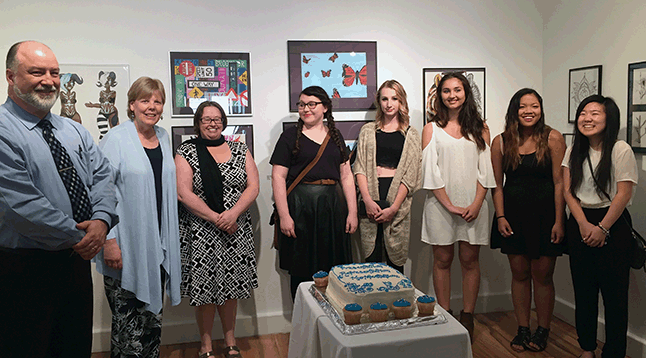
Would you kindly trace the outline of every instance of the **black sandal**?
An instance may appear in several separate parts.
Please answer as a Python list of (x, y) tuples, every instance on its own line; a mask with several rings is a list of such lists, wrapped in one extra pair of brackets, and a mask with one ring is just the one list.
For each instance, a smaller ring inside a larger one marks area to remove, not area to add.
[[(544, 350), (547, 346), (547, 342), (550, 330), (543, 327), (539, 326), (531, 337), (530, 342), (526, 346), (527, 349), (534, 352), (540, 352)], [(538, 348), (533, 347), (531, 344), (532, 343), (538, 347)]]
[(209, 351), (211, 352), (205, 352), (198, 355), (198, 358), (202, 358), (215, 357), (215, 355), (214, 351)]
[[(518, 326), (517, 334), (510, 343), (510, 347), (516, 352), (522, 352), (526, 350), (532, 336), (530, 328), (522, 326)], [(514, 346), (520, 346), (520, 349), (515, 348)]]
[[(239, 347), (235, 346), (229, 346), (224, 348), (224, 357), (227, 358), (242, 358)], [(235, 351), (237, 353), (230, 354), (229, 352), (231, 351)]]

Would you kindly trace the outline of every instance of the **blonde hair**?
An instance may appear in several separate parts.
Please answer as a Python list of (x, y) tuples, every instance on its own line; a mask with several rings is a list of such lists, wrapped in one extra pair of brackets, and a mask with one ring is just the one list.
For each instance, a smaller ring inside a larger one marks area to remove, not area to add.
[(141, 98), (150, 98), (155, 92), (159, 92), (161, 96), (162, 104), (166, 104), (165, 103), (166, 96), (165, 91), (163, 84), (160, 80), (144, 76), (137, 79), (131, 86), (127, 94), (128, 98), (128, 105), (127, 114), (130, 119), (134, 119), (134, 112), (130, 110), (130, 104)]
[(379, 88), (376, 96), (375, 103), (377, 110), (375, 122), (379, 128), (383, 128), (385, 117), (385, 115), (381, 107), (380, 100), (382, 89), (387, 88), (394, 90), (398, 100), (400, 102), (400, 106), (398, 114), (399, 130), (403, 132), (409, 125), (409, 109), (407, 101), (407, 95), (402, 85), (394, 79), (385, 81)]

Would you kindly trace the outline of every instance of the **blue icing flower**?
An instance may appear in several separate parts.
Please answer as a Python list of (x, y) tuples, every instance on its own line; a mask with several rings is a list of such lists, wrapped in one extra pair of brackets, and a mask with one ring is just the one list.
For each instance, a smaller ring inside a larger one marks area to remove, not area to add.
[(313, 278), (320, 278), (327, 277), (328, 275), (328, 273), (324, 271), (321, 270), (321, 271), (316, 272), (313, 276)]
[(370, 308), (374, 310), (383, 310), (387, 309), (387, 305), (383, 303), (378, 302), (371, 304)]
[(398, 299), (397, 301), (393, 302), (393, 306), (398, 307), (406, 307), (411, 306), (411, 303), (408, 301), (404, 299)]
[(435, 302), (435, 298), (431, 296), (425, 295), (424, 295), (417, 298), (417, 301), (421, 303), (430, 303)]
[(354, 312), (358, 311), (361, 311), (362, 309), (362, 308), (359, 304), (353, 303), (345, 305), (345, 310), (348, 311)]

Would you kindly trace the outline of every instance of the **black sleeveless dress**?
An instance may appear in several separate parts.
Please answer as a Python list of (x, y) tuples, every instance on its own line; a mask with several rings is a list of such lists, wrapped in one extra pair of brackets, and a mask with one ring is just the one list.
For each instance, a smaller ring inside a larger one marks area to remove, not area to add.
[(492, 228), (490, 248), (501, 248), (501, 253), (527, 255), (532, 259), (537, 259), (541, 256), (561, 256), (566, 245), (551, 243), (551, 231), (555, 221), (554, 183), (553, 181), (551, 159), (538, 165), (535, 152), (530, 154), (521, 155), (521, 162), (515, 170), (509, 170), (505, 171), (506, 181), (503, 189), (504, 197), (504, 212), (514, 234), (505, 239), (498, 231), (498, 221), (494, 218)]

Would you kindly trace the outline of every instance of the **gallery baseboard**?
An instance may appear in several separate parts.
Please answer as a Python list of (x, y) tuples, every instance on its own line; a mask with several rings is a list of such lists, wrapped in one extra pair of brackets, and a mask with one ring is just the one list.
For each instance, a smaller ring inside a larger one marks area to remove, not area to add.
[[(280, 313), (257, 317), (247, 316), (238, 316), (236, 322), (235, 337), (243, 337), (263, 335), (286, 332), (290, 332), (291, 328), (291, 316), (287, 315)], [(194, 319), (189, 320), (170, 322), (163, 321), (162, 334), (162, 345), (192, 342), (199, 342), (200, 338), (197, 325)], [(110, 328), (106, 329), (94, 330), (92, 352), (104, 352), (110, 350)], [(213, 339), (215, 340), (224, 338), (219, 319), (216, 317), (213, 328)]]

